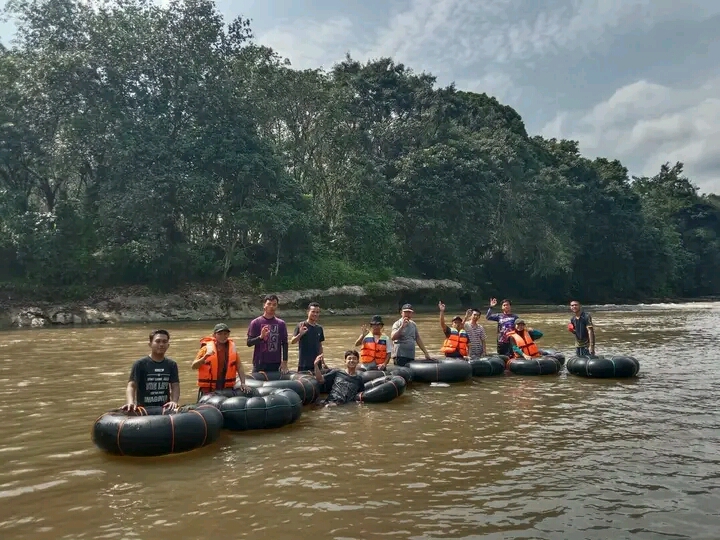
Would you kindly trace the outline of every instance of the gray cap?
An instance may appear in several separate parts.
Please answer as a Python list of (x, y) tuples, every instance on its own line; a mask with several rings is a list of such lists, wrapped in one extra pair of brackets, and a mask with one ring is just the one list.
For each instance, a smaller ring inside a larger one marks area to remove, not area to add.
[(216, 333), (225, 331), (230, 332), (230, 329), (227, 324), (223, 323), (216, 324), (213, 330), (213, 333)]
[(514, 323), (517, 327), (518, 324), (525, 324), (525, 323), (524, 319), (518, 318), (517, 318)]

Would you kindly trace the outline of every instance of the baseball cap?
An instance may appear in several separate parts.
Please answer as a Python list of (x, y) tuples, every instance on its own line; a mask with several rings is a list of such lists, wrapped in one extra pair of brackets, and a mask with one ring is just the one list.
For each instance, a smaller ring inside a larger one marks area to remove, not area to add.
[(411, 304), (407, 303), (409, 304), (404, 304), (401, 309), (401, 311), (409, 311), (414, 312), (414, 311)]
[(230, 331), (230, 329), (227, 324), (223, 323), (220, 323), (214, 326), (213, 333), (216, 333), (224, 331)]
[(524, 319), (519, 318), (515, 320), (515, 325), (517, 326), (519, 324), (525, 324), (525, 323)]

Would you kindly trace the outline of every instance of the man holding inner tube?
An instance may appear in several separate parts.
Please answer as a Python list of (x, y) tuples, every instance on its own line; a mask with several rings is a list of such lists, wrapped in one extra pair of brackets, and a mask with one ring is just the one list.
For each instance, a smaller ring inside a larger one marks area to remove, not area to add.
[(140, 359), (133, 364), (126, 389), (126, 404), (121, 408), (126, 411), (134, 411), (139, 407), (162, 406), (163, 410), (173, 411), (177, 410), (180, 393), (178, 366), (172, 359), (166, 358), (165, 354), (169, 347), (170, 334), (165, 330), (154, 330), (149, 336), (150, 355)]

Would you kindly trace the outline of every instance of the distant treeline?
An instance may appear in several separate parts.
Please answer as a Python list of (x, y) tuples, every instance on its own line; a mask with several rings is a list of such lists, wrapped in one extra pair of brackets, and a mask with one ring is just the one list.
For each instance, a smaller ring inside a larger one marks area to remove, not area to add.
[(277, 288), (318, 287), (374, 281), (393, 275), (457, 279), (478, 290), (516, 297), (555, 300), (576, 296), (592, 301), (720, 294), (720, 198), (700, 195), (679, 164), (664, 164), (654, 178), (631, 178), (618, 160), (582, 158), (576, 142), (528, 136), (519, 113), (486, 95), (436, 87), (435, 78), (384, 58), (363, 64), (348, 57), (328, 71), (291, 69), (272, 49), (254, 44), (249, 21), (239, 18), (227, 26), (211, 0), (174, 1), (164, 8), (147, 1), (13, 0), (7, 6), (19, 29), (12, 47), (0, 49), (0, 280), (7, 286), (66, 289), (145, 284), (167, 290), (189, 283), (217, 284), (229, 279)]

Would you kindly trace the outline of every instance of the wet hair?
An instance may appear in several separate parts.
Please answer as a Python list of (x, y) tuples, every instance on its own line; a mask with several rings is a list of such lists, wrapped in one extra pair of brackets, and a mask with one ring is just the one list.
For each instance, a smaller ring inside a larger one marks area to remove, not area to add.
[(308, 304), (308, 310), (312, 309), (313, 308), (320, 308), (320, 304), (317, 302), (312, 302)]
[(345, 359), (349, 356), (354, 356), (358, 361), (360, 357), (358, 352), (355, 350), (348, 350), (344, 352), (343, 358)]
[(481, 314), (482, 312), (477, 308), (473, 308), (475, 307), (471, 308), (471, 310), (474, 314), (475, 313)]
[(264, 297), (263, 303), (265, 303), (269, 301), (274, 301), (279, 303), (279, 299), (277, 295), (273, 294), (269, 294)]
[(580, 301), (578, 300), (571, 300), (570, 302), (571, 306), (573, 303), (577, 303), (579, 307), (580, 306), (582, 305)]
[(501, 305), (505, 303), (509, 304), (507, 305), (512, 305), (512, 302), (508, 299), (503, 299), (501, 303)]
[(163, 329), (156, 329), (158, 330), (153, 330), (149, 335), (149, 341), (151, 344), (155, 336), (159, 334), (161, 335), (165, 335), (167, 338), (169, 342), (170, 338), (170, 335), (168, 331)]

